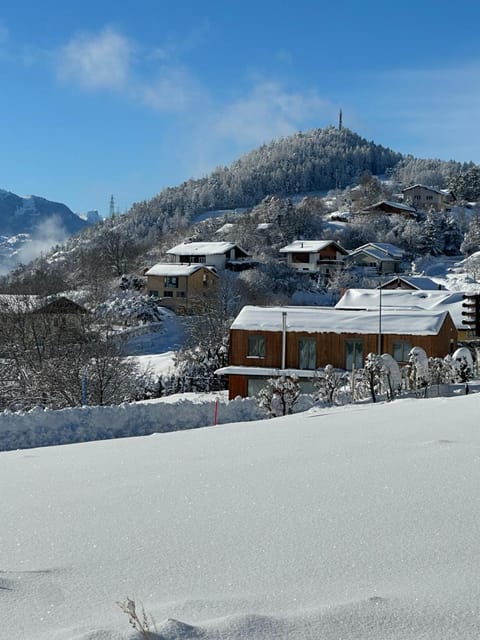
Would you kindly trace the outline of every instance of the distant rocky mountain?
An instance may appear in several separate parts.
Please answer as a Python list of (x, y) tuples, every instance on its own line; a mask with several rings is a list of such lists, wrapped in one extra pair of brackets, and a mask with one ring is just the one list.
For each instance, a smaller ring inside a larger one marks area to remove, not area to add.
[(0, 273), (5, 273), (21, 263), (27, 263), (41, 254), (50, 250), (52, 246), (63, 242), (70, 236), (80, 231), (94, 222), (87, 219), (83, 219), (71, 211), (66, 205), (37, 196), (22, 197), (8, 191), (0, 189)]
[(66, 235), (71, 235), (83, 229), (88, 223), (74, 213), (64, 204), (51, 201), (35, 195), (22, 197), (8, 191), (0, 189), (0, 235), (9, 236), (20, 234), (34, 234), (48, 220), (55, 218), (56, 224), (65, 230)]

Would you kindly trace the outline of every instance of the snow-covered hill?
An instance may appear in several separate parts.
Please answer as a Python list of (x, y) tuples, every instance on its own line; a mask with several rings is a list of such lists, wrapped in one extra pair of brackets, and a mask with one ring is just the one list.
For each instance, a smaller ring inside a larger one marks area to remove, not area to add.
[(0, 555), (0, 639), (5, 640), (124, 640), (136, 637), (116, 602), (129, 596), (141, 601), (157, 621), (160, 640), (254, 640), (352, 640), (477, 639), (480, 631), (480, 556), (478, 549), (480, 486), (480, 433), (478, 429), (478, 394), (459, 398), (397, 401), (387, 405), (352, 406), (333, 410), (319, 410), (284, 418), (136, 438), (0, 453), (2, 511)]

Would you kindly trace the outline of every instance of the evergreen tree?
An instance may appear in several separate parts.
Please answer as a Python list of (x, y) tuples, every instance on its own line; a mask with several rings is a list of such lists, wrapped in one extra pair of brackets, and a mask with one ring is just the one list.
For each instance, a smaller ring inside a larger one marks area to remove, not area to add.
[(476, 208), (471, 219), (471, 221), (460, 248), (462, 253), (467, 256), (480, 250), (480, 211)]

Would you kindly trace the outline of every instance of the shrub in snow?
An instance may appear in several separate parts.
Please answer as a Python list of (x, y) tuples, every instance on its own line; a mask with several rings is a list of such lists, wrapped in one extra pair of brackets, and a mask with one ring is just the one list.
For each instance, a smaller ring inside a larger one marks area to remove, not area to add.
[(267, 380), (266, 386), (258, 392), (257, 399), (259, 406), (267, 410), (271, 416), (278, 416), (291, 414), (298, 401), (300, 394), (300, 388), (297, 377), (293, 375), (291, 376), (281, 376)]
[(428, 359), (426, 352), (421, 347), (413, 347), (409, 353), (409, 360), (406, 368), (407, 372), (407, 377), (410, 388), (417, 391), (424, 389), (426, 395), (429, 380)]
[(137, 293), (128, 293), (118, 294), (96, 307), (95, 314), (98, 318), (106, 320), (110, 322), (126, 325), (135, 325), (141, 323), (158, 322), (162, 320), (162, 310), (154, 299)]
[(365, 361), (363, 372), (363, 376), (365, 383), (368, 388), (372, 401), (376, 403), (377, 396), (381, 391), (385, 372), (384, 363), (380, 355), (373, 353), (369, 353)]
[(142, 604), (141, 609), (140, 613), (137, 610), (136, 604), (134, 600), (127, 597), (125, 601), (117, 602), (117, 604), (120, 608), (128, 617), (129, 623), (135, 631), (138, 631), (141, 637), (146, 640), (152, 639), (155, 637), (157, 629), (155, 622), (152, 616), (147, 614)]
[(469, 349), (465, 347), (463, 347), (456, 350), (452, 355), (452, 362), (453, 360), (456, 376), (456, 380), (459, 382), (465, 383), (465, 388), (467, 394), (468, 392), (468, 381), (472, 379), (474, 372), (474, 367), (472, 355)]
[(398, 364), (390, 354), (382, 354), (381, 358), (383, 366), (383, 376), (387, 389), (387, 399), (391, 400), (400, 393), (402, 386), (402, 379), (400, 369)]
[(226, 389), (228, 385), (225, 377), (215, 375), (215, 371), (220, 368), (226, 366), (228, 358), (228, 350), (225, 344), (221, 344), (204, 349), (200, 347), (182, 350), (178, 352), (175, 358), (175, 373), (168, 377), (161, 378), (158, 383), (158, 395), (169, 395), (173, 393), (196, 391), (206, 392)]
[(333, 405), (338, 403), (343, 391), (349, 386), (350, 382), (349, 374), (347, 372), (335, 369), (332, 365), (328, 364), (322, 369), (317, 371), (314, 377), (313, 382), (315, 390), (314, 397), (315, 401), (319, 401), (329, 405)]

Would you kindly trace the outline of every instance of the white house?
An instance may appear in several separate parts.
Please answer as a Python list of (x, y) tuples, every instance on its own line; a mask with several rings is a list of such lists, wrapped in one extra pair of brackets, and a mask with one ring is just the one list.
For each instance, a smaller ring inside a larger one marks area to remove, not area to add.
[(280, 249), (280, 253), (285, 254), (287, 258), (287, 264), (298, 271), (314, 273), (321, 273), (327, 277), (344, 266), (344, 258), (349, 252), (336, 242), (332, 240), (295, 240), (295, 241)]
[(172, 261), (176, 263), (193, 264), (198, 263), (214, 267), (219, 270), (228, 268), (234, 270), (241, 269), (242, 265), (248, 266), (250, 255), (235, 243), (226, 242), (184, 242), (168, 250), (166, 254), (172, 257)]

